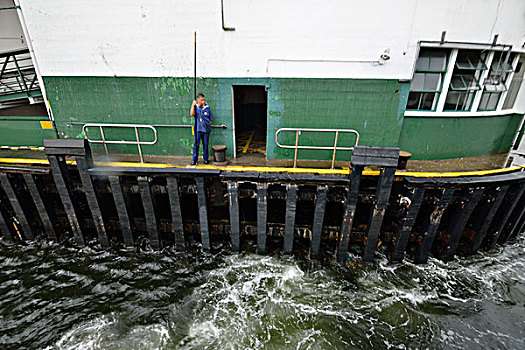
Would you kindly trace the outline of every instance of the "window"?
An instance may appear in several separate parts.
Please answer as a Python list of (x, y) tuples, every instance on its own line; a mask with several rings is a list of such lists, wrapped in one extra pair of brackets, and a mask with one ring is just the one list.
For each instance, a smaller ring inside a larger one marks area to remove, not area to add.
[(461, 50), (458, 54), (452, 76), (448, 93), (447, 94), (444, 106), (444, 110), (449, 111), (469, 111), (472, 105), (476, 92), (481, 89), (479, 82), (482, 72), (487, 69), (485, 63), (487, 52), (468, 50)]
[(502, 108), (505, 109), (511, 109), (514, 105), (518, 95), (519, 89), (522, 84), (525, 71), (525, 55), (522, 55), (519, 59), (518, 63), (516, 65), (514, 74), (511, 81), (508, 86), (509, 88), (505, 98), (505, 101)]
[(412, 80), (406, 109), (411, 110), (435, 110), (442, 87), (443, 78), (447, 68), (447, 62), (448, 52), (445, 50), (439, 50), (421, 49), (419, 56), (416, 62), (415, 72)]
[(507, 63), (505, 64), (506, 52), (499, 51), (494, 53), (494, 55), (488, 75), (484, 82), (484, 87), (478, 110), (481, 111), (492, 111), (496, 109), (500, 99), (504, 92), (507, 91), (507, 81), (510, 75), (513, 72), (512, 63), (516, 54), (511, 54)]

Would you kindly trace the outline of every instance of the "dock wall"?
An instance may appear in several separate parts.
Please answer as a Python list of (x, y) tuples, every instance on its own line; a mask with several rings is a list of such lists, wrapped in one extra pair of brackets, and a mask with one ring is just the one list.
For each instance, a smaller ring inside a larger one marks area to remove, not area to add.
[(520, 234), (525, 226), (525, 173), (514, 168), (488, 175), (447, 177), (405, 176), (395, 170), (396, 148), (366, 148), (355, 151), (350, 175), (335, 175), (229, 171), (213, 169), (95, 166), (92, 161), (89, 147), (84, 140), (58, 140), (46, 145), (49, 167), (38, 168), (0, 167), (0, 229), (4, 242), (22, 243), (34, 240), (53, 240), (74, 246), (99, 245), (103, 247), (158, 250), (170, 247), (180, 250), (202, 250), (206, 253), (228, 248), (233, 252), (255, 252), (263, 254), (279, 251), (283, 254), (343, 262), (372, 262), (381, 254), (393, 263), (408, 259), (417, 263), (426, 263), (431, 256), (447, 261), (457, 256), (473, 254), (481, 249), (490, 249)]

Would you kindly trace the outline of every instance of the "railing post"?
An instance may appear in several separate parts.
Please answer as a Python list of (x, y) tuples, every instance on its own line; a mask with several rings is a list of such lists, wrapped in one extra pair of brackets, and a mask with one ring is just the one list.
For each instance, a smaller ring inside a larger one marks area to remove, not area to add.
[(294, 155), (294, 166), (292, 167), (296, 168), (297, 162), (298, 147), (299, 135), (300, 131), (298, 129), (296, 132), (295, 146)]
[(334, 169), (335, 165), (335, 161), (336, 157), (337, 146), (339, 131), (336, 131), (334, 145), (333, 154), (332, 158), (331, 169)]
[(141, 147), (139, 133), (138, 134), (138, 129), (135, 125), (134, 130), (135, 128), (135, 132), (137, 143), (140, 158), (140, 162), (143, 163), (144, 163), (143, 155)]
[(107, 157), (109, 158), (109, 154), (108, 149), (106, 142), (105, 135), (103, 130), (103, 126), (101, 125), (99, 125), (100, 130), (102, 139), (104, 146)]

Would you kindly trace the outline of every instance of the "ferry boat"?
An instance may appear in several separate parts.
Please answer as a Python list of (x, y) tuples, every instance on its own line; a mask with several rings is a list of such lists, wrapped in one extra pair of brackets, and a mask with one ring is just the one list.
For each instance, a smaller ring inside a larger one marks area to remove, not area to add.
[[(525, 202), (521, 172), (525, 159), (524, 121), (525, 3), (520, 0), (474, 2), (465, 0), (425, 1), (277, 1), (203, 0), (199, 2), (92, 1), (88, 2), (20, 0), (0, 0), (0, 161), (4, 173), (0, 194), (4, 231), (11, 240), (32, 238), (35, 231), (48, 232), (61, 225), (83, 245), (82, 232), (109, 245), (112, 234), (102, 237), (115, 220), (114, 241), (133, 245), (142, 231), (158, 249), (172, 232), (179, 232), (177, 244), (183, 244), (186, 230), (197, 234), (196, 240), (209, 249), (208, 233), (236, 235), (234, 247), (240, 234), (258, 233), (257, 250), (265, 251), (264, 236), (284, 237), (285, 252), (290, 254), (294, 237), (314, 241), (322, 236), (337, 242), (332, 252), (342, 261), (354, 242), (366, 262), (371, 260), (382, 241), (398, 261), (411, 241), (418, 261), (425, 261), (433, 248), (436, 256), (452, 258), (458, 245), (471, 252), (517, 235), (523, 227)], [(216, 146), (215, 164), (190, 167), (194, 134), (189, 109), (197, 93), (203, 93), (214, 115), (210, 144)], [(62, 205), (58, 217), (38, 216), (54, 207), (41, 196), (51, 192)], [(216, 196), (227, 196), (217, 206), (227, 208), (227, 215), (208, 220)], [(267, 217), (267, 208), (273, 199), (286, 214)], [(325, 214), (325, 204), (317, 206), (317, 198), (334, 202), (330, 214)], [(181, 212), (180, 203), (195, 207), (200, 216)], [(130, 205), (139, 192), (142, 196), (137, 214)], [(331, 225), (323, 224), (326, 215), (333, 215)], [(308, 215), (298, 220), (297, 209)], [(174, 171), (183, 176), (173, 183)], [(72, 179), (66, 170), (74, 165)], [(45, 180), (35, 180), (41, 170)], [(169, 227), (161, 229), (164, 218)], [(463, 242), (470, 234), (475, 240)]]

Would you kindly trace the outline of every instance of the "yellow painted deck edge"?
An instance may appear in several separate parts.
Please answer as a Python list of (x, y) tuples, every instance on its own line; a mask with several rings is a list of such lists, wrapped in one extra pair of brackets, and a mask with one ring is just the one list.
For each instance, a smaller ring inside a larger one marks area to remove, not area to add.
[[(197, 169), (217, 169), (227, 171), (245, 172), (280, 173), (304, 174), (349, 175), (349, 168), (335, 169), (299, 168), (275, 167), (226, 166), (202, 165), (194, 167)], [(517, 171), (524, 168), (523, 166), (515, 166), (506, 168), (474, 171), (452, 172), (424, 172), (396, 171), (395, 175), (403, 177), (451, 177), (474, 176), (493, 175)], [(189, 166), (180, 166), (173, 164), (149, 163), (123, 162), (93, 162), (99, 166), (122, 167), (151, 168), (193, 168)], [(6, 164), (41, 165), (49, 165), (48, 160), (44, 159), (8, 158), (0, 158), (0, 163)], [(378, 170), (365, 169), (362, 175), (375, 176), (380, 175)], [(67, 164), (75, 165), (76, 161), (68, 161)]]

